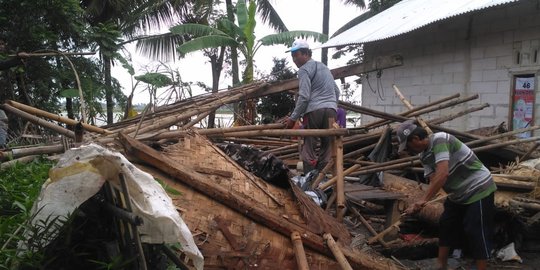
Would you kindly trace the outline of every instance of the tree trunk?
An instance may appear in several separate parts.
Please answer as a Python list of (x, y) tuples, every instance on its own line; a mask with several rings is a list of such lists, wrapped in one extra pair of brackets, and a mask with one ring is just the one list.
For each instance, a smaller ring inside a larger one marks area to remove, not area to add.
[(112, 124), (114, 121), (114, 111), (113, 92), (112, 87), (111, 66), (111, 61), (110, 57), (103, 54), (104, 74), (105, 78), (106, 98), (107, 120), (107, 124)]
[[(233, 86), (238, 86), (240, 83), (239, 75), (238, 56), (237, 48), (235, 46), (231, 46), (231, 50), (232, 80)], [(232, 22), (234, 22), (234, 7), (232, 3), (232, 0), (226, 0), (227, 14), (228, 19)], [(238, 121), (237, 120), (237, 115), (240, 115), (239, 102), (238, 102), (234, 104), (234, 122)]]
[[(329, 24), (330, 4), (330, 0), (324, 0), (323, 9), (323, 20), (322, 33), (328, 36), (329, 32)], [(328, 48), (322, 48), (321, 55), (321, 62), (326, 65), (328, 64)]]
[[(219, 89), (219, 85), (220, 77), (223, 66), (223, 62), (225, 51), (225, 47), (220, 47), (219, 54), (217, 57), (214, 55), (210, 57), (211, 62), (212, 76), (212, 93), (217, 93)], [(215, 128), (215, 111), (213, 111), (209, 114), (208, 119), (208, 128)]]

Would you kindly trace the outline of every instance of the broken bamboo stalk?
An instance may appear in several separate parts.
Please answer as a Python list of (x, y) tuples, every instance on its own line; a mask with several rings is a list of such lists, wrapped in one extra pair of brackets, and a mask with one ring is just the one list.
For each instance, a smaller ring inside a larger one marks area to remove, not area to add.
[[(352, 212), (354, 214), (358, 217), (361, 222), (372, 235), (372, 236), (376, 236), (377, 234), (377, 233), (374, 229), (369, 223), (358, 210), (353, 207), (349, 207), (349, 208)], [(377, 240), (384, 248), (388, 248), (388, 244), (381, 238), (377, 239)]]
[(44, 120), (40, 118), (28, 113), (11, 106), (11, 105), (6, 104), (2, 104), (0, 107), (1, 108), (27, 120), (35, 124), (54, 131), (67, 137), (74, 139), (75, 135), (73, 131), (71, 131), (53, 123)]
[(190, 128), (201, 121), (201, 120), (205, 118), (214, 111), (208, 111), (200, 114), (193, 120), (181, 127), (181, 129), (186, 129)]
[[(317, 186), (314, 186), (321, 190), (325, 190), (335, 183), (336, 183), (337, 179), (337, 175), (333, 177), (326, 182), (320, 185), (318, 185), (320, 182), (321, 181), (317, 182), (316, 181), (312, 184), (317, 184)], [(343, 172), (343, 176), (347, 176), (351, 173), (355, 171), (362, 166), (358, 164), (356, 164), (348, 168)], [(362, 159), (362, 157), (361, 157), (356, 160), (358, 160)]]
[(473, 107), (454, 114), (447, 115), (442, 117), (430, 120), (429, 123), (432, 124), (438, 125), (452, 120), (468, 114), (473, 112), (482, 110), (490, 106), (488, 103), (484, 103), (479, 106)]
[(343, 136), (337, 136), (335, 139), (335, 145), (336, 157), (335, 155), (336, 189), (337, 194), (336, 203), (336, 216), (338, 221), (342, 222), (345, 210), (345, 200), (344, 181), (343, 164), (344, 166), (343, 159)]
[[(225, 128), (201, 129), (194, 129), (201, 135), (211, 136), (215, 134), (225, 136), (226, 134), (247, 131), (265, 130), (276, 129), (280, 129), (284, 128), (284, 125), (280, 123), (274, 123), (276, 124), (258, 125), (254, 125)], [(176, 131), (169, 131), (156, 134), (153, 134), (141, 137), (140, 140), (155, 140), (173, 138), (183, 137), (193, 131), (189, 130), (178, 130)]]
[(519, 144), (521, 143), (532, 142), (540, 140), (540, 136), (535, 136), (537, 137), (533, 137), (524, 139), (517, 139), (504, 142), (500, 143), (497, 143), (489, 145), (473, 148), (473, 151), (477, 152), (499, 148), (510, 145)]
[(481, 139), (465, 143), (467, 146), (471, 147), (471, 146), (501, 138), (509, 137), (513, 135), (525, 132), (532, 131), (538, 129), (540, 129), (540, 126), (530, 126), (532, 127), (521, 129), (515, 130), (491, 136)]
[(345, 270), (352, 270), (351, 266), (345, 257), (338, 245), (335, 241), (331, 234), (327, 233), (325, 233), (323, 237), (326, 241), (326, 243), (332, 252), (337, 261), (342, 269)]
[(497, 177), (507, 178), (513, 180), (517, 181), (534, 182), (538, 180), (538, 177), (530, 176), (515, 175), (505, 174), (492, 174), (492, 176)]
[(531, 154), (540, 146), (540, 143), (535, 143), (533, 147), (532, 147), (521, 157), (518, 159), (521, 161), (528, 159)]
[(64, 146), (60, 144), (56, 145), (37, 146), (25, 148), (19, 148), (6, 151), (0, 152), (0, 161), (2, 160), (14, 158), (15, 159), (26, 156), (33, 155), (53, 154), (60, 153), (64, 152), (65, 150)]
[[(421, 110), (426, 109), (432, 108), (432, 107), (445, 102), (459, 97), (461, 95), (458, 93), (451, 96), (443, 98), (427, 104), (420, 106), (418, 106), (414, 108), (398, 114), (399, 115), (407, 117), (415, 116), (412, 114)], [(361, 126), (358, 128), (364, 128), (369, 129), (381, 126), (392, 123), (391, 121), (385, 120), (377, 120)]]
[(330, 160), (325, 166), (319, 173), (316, 179), (313, 181), (312, 186), (313, 189), (317, 188), (319, 184), (324, 178), (328, 172), (333, 166), (335, 162), (334, 159), (330, 159)]
[[(317, 137), (330, 136), (341, 136), (349, 134), (348, 129), (344, 128), (340, 128), (338, 129), (288, 129), (260, 130), (248, 131), (234, 132), (228, 133), (224, 136), (229, 137), (246, 137), (269, 136), (297, 136), (302, 137), (313, 136)], [(213, 134), (208, 137), (220, 137), (224, 135), (218, 134)]]
[(294, 252), (296, 260), (297, 265), (297, 269), (302, 270), (309, 270), (309, 267), (306, 255), (303, 246), (301, 237), (299, 232), (295, 231), (291, 233), (291, 241), (293, 242)]
[(14, 166), (19, 163), (21, 164), (25, 164), (30, 162), (39, 157), (38, 155), (35, 155), (31, 156), (27, 156), (12, 160), (6, 162), (0, 163), (0, 171), (10, 168)]
[[(414, 109), (413, 105), (406, 99), (395, 84), (392, 85), (395, 92), (407, 108), (411, 110)], [(420, 116), (415, 116), (416, 121), (426, 130), (428, 134), (432, 134), (433, 132), (426, 123)]]
[[(34, 107), (30, 106), (11, 100), (6, 100), (6, 103), (13, 107), (25, 112), (38, 116), (44, 117), (59, 122), (64, 123), (68, 125), (78, 125), (79, 121), (72, 119), (64, 117), (41, 110)], [(91, 125), (86, 123), (82, 123), (85, 130), (102, 134), (107, 134), (112, 132), (105, 129)]]

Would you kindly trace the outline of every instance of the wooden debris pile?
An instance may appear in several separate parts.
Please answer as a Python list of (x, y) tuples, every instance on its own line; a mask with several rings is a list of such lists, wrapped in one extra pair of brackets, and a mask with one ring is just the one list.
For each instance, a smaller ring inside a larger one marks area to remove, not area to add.
[[(497, 199), (497, 206), (519, 208), (539, 212), (538, 172), (535, 168), (521, 176), (511, 163), (535, 157), (536, 144), (526, 151), (511, 147), (517, 144), (538, 141), (538, 137), (515, 139), (513, 135), (536, 130), (538, 126), (486, 136), (449, 129), (441, 124), (489, 106), (483, 103), (443, 117), (428, 120), (425, 116), (432, 112), (452, 107), (477, 99), (478, 95), (463, 97), (457, 94), (414, 108), (394, 85), (394, 89), (408, 109), (400, 114), (391, 114), (344, 102), (338, 104), (348, 111), (372, 116), (381, 119), (353, 129), (339, 128), (324, 130), (286, 130), (281, 123), (224, 128), (208, 129), (193, 128), (203, 119), (219, 107), (239, 101), (285, 91), (297, 91), (298, 81), (294, 79), (270, 84), (259, 82), (193, 98), (157, 108), (155, 112), (142, 114), (134, 118), (101, 128), (84, 125), (85, 132), (83, 142), (99, 143), (121, 151), (130, 159), (136, 160), (139, 166), (184, 194), (173, 199), (203, 252), (207, 269), (260, 267), (266, 269), (284, 268), (317, 269), (353, 268), (394, 269), (401, 267), (399, 260), (384, 259), (373, 250), (398, 249), (413, 245), (397, 238), (397, 222), (402, 223), (401, 211), (423, 194), (422, 171), (417, 157), (400, 157), (396, 154), (392, 124), (415, 118), (421, 125), (434, 132), (443, 131), (454, 135), (466, 143), (494, 172), (499, 189), (496, 197), (507, 196), (506, 201)], [(335, 153), (331, 163), (310, 180), (308, 189), (321, 191), (328, 195), (327, 203), (321, 209), (296, 185), (289, 180), (290, 189), (283, 189), (269, 184), (241, 167), (212, 143), (244, 143), (265, 151), (279, 158), (291, 167), (291, 174), (295, 174), (295, 166), (299, 160), (299, 145), (303, 136), (330, 136), (334, 138)], [(11, 101), (0, 106), (5, 110), (74, 140), (75, 133), (38, 117), (73, 125), (78, 123)], [(435, 226), (442, 210), (441, 200), (429, 204), (419, 214), (417, 218)], [(333, 70), (336, 79), (361, 73), (375, 69), (375, 65), (367, 63)], [(32, 155), (60, 153), (70, 144), (65, 143), (26, 151)], [(386, 68), (401, 64), (398, 58), (387, 58), (376, 66)], [(0, 158), (25, 156), (19, 149), (1, 151)], [(540, 219), (538, 214), (528, 214), (532, 223)], [(433, 244), (432, 239), (420, 239), (425, 243)]]

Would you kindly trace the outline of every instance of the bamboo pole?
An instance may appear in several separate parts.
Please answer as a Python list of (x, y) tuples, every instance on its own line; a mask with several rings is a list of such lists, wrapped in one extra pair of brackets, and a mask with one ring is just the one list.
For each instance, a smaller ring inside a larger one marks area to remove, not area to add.
[[(427, 104), (420, 106), (415, 107), (414, 109), (410, 109), (404, 112), (399, 113), (398, 115), (406, 117), (414, 116), (412, 114), (421, 110), (431, 108), (437, 105), (445, 102), (459, 97), (461, 95), (458, 93), (451, 96), (443, 98)], [(358, 128), (368, 128), (366, 129), (377, 127), (391, 123), (391, 121), (385, 120), (376, 120), (360, 127)]]
[(291, 239), (293, 243), (294, 251), (295, 256), (297, 265), (297, 269), (302, 270), (309, 270), (309, 267), (307, 259), (302, 242), (302, 240), (299, 232), (295, 231), (294, 230), (291, 234)]
[(56, 145), (38, 146), (33, 147), (21, 148), (14, 149), (2, 152), (0, 152), (0, 160), (3, 160), (13, 158), (17, 159), (18, 158), (26, 156), (33, 155), (52, 154), (61, 153), (65, 151), (64, 146), (60, 144)]
[(199, 115), (193, 120), (181, 127), (183, 128), (180, 129), (186, 129), (190, 128), (201, 121), (201, 120), (205, 118), (210, 114), (213, 112), (211, 111), (206, 111), (208, 112), (204, 112)]
[[(407, 108), (411, 110), (414, 109), (414, 108), (410, 102), (406, 99), (395, 84), (392, 85), (395, 92)], [(426, 130), (428, 134), (432, 134), (433, 132), (426, 123), (420, 116), (415, 116), (415, 118), (420, 125)]]
[(0, 107), (1, 108), (12, 113), (17, 115), (35, 124), (54, 131), (58, 133), (73, 139), (75, 138), (75, 136), (74, 132), (66, 129), (53, 123), (44, 120), (40, 118), (18, 109), (13, 107), (10, 105), (6, 104), (2, 104)]
[[(253, 125), (225, 128), (201, 129), (196, 129), (199, 134), (208, 136), (215, 135), (219, 135), (224, 136), (229, 133), (235, 133), (245, 131), (266, 130), (275, 129), (279, 129), (284, 128), (284, 125), (280, 123), (274, 123), (276, 124), (258, 125)], [(156, 140), (163, 139), (176, 138), (185, 136), (192, 131), (186, 130), (178, 130), (176, 131), (169, 131), (156, 134), (151, 134), (138, 138), (141, 140)]]
[[(44, 117), (53, 120), (64, 123), (68, 125), (75, 125), (79, 123), (79, 121), (64, 117), (41, 110), (12, 100), (6, 100), (6, 103), (13, 107), (25, 112), (38, 116)], [(102, 134), (107, 134), (112, 132), (105, 129), (85, 123), (82, 124), (85, 130)]]
[(326, 241), (326, 243), (332, 252), (337, 261), (342, 269), (345, 270), (352, 270), (352, 268), (337, 244), (331, 234), (327, 233), (325, 233), (323, 237)]
[(319, 173), (316, 179), (313, 181), (312, 186), (313, 189), (317, 188), (319, 184), (324, 178), (329, 170), (332, 168), (335, 162), (335, 159), (331, 159), (326, 165)]
[(438, 125), (452, 120), (468, 114), (473, 112), (482, 110), (490, 106), (488, 103), (487, 103), (482, 104), (482, 105), (466, 109), (457, 113), (448, 115), (438, 118), (429, 121), (430, 124), (434, 124)]
[[(341, 128), (337, 129), (291, 129), (269, 130), (257, 130), (251, 131), (233, 132), (226, 134), (226, 136), (233, 137), (247, 137), (270, 136), (295, 136), (304, 137), (313, 136), (317, 137), (328, 136), (341, 136), (349, 134), (349, 131), (345, 128)], [(207, 135), (210, 137), (221, 137), (224, 135), (218, 134)]]
[[(358, 210), (353, 207), (349, 207), (350, 210), (358, 217), (361, 222), (372, 235), (376, 237), (377, 233), (374, 229)], [(377, 240), (384, 248), (388, 248), (388, 244), (381, 238), (377, 239)]]
[(471, 146), (490, 141), (501, 138), (509, 137), (510, 136), (521, 133), (535, 130), (540, 129), (540, 126), (530, 126), (532, 127), (521, 129), (515, 130), (492, 136), (477, 140), (466, 143), (467, 146), (471, 147)]
[(39, 157), (38, 155), (34, 155), (32, 156), (28, 156), (22, 157), (18, 159), (11, 160), (7, 162), (0, 163), (0, 171), (7, 169), (16, 165), (17, 163), (24, 164), (28, 163)]
[(337, 136), (335, 139), (336, 163), (335, 161), (336, 175), (336, 193), (337, 191), (336, 206), (337, 204), (336, 215), (338, 221), (342, 222), (345, 210), (345, 193), (344, 188), (343, 157), (343, 136)]

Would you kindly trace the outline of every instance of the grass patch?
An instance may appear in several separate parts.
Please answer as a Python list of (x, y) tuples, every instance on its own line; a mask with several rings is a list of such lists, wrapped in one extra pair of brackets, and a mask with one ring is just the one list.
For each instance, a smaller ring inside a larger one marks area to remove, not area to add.
[(0, 269), (11, 269), (16, 256), (16, 250), (17, 240), (23, 230), (21, 229), (29, 217), (32, 206), (35, 200), (40, 193), (41, 187), (48, 177), (48, 173), (50, 169), (54, 164), (53, 162), (43, 158), (41, 158), (27, 164), (19, 164), (0, 172)]

